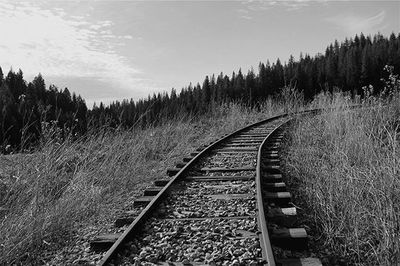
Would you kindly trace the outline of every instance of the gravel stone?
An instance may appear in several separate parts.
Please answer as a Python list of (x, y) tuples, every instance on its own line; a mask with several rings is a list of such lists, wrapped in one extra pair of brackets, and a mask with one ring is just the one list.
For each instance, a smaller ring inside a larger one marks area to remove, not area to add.
[[(241, 167), (256, 167), (256, 162), (257, 156), (253, 153), (244, 153), (240, 155), (242, 156), (234, 156), (227, 154), (215, 154), (212, 156), (207, 157), (203, 159), (197, 164), (197, 168), (210, 167), (208, 168), (217, 167), (224, 167), (228, 168)], [(258, 147), (259, 143), (258, 145), (248, 145), (251, 146)]]
[[(200, 221), (176, 220), (163, 220), (152, 218), (148, 227), (156, 228), (158, 232), (162, 232), (169, 237), (167, 242), (157, 234), (152, 234), (152, 237), (148, 238), (151, 233), (145, 232), (142, 238), (135, 239), (127, 247), (131, 256), (142, 258), (142, 262), (149, 262), (154, 263), (158, 261), (180, 262), (186, 265), (185, 263), (196, 262), (220, 265), (247, 265), (252, 262), (256, 262), (261, 255), (261, 250), (259, 247), (258, 238), (243, 238), (240, 230), (256, 233), (257, 231), (256, 218), (246, 219), (229, 220), (215, 219), (208, 219)], [(129, 265), (129, 259), (125, 257), (121, 263), (123, 265)]]
[(209, 195), (218, 194), (252, 194), (255, 190), (255, 181), (233, 181), (231, 182), (207, 182), (207, 184), (200, 182), (195, 182), (179, 183), (179, 188), (174, 191), (160, 206), (157, 216), (161, 218), (192, 218), (215, 217), (251, 216), (255, 214), (256, 203), (255, 196), (225, 200), (212, 199)]

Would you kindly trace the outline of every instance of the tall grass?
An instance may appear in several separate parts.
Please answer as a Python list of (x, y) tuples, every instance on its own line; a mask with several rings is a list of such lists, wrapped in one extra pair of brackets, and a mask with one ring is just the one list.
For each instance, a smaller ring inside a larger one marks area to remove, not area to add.
[[(121, 208), (123, 202), (141, 194), (145, 186), (151, 185), (151, 181), (165, 176), (165, 169), (202, 144), (208, 143), (217, 137), (251, 123), (283, 112), (283, 105), (268, 101), (258, 109), (251, 109), (238, 104), (228, 104), (216, 107), (210, 117), (196, 117), (167, 121), (160, 126), (143, 129), (133, 129), (129, 131), (118, 131), (104, 130), (73, 142), (68, 140), (60, 142), (55, 138), (45, 138), (39, 150), (31, 155), (20, 155), (15, 157), (14, 164), (10, 164), (7, 170), (0, 173), (0, 181), (7, 184), (3, 190), (6, 194), (0, 198), (0, 205), (9, 209), (5, 217), (0, 217), (0, 264), (23, 263), (39, 264), (40, 255), (44, 250), (67, 244), (65, 238), (72, 237), (74, 230), (85, 224), (93, 224), (113, 216), (113, 212)], [(11, 163), (14, 157), (7, 157)]]
[[(315, 234), (320, 238), (320, 253), (331, 259), (327, 264), (332, 264), (341, 261), (345, 264), (368, 265), (400, 265), (400, 103), (399, 84), (395, 83), (388, 98), (368, 96), (362, 101), (353, 101), (347, 96), (339, 93), (333, 94), (326, 93), (317, 97), (313, 105), (325, 108), (322, 115), (304, 119), (297, 123), (292, 134), (287, 161), (287, 170), (293, 178), (289, 181), (298, 188), (297, 197), (306, 216), (319, 232)], [(361, 103), (362, 109), (353, 110), (348, 107), (355, 103)]]
[[(165, 169), (199, 146), (253, 122), (285, 112), (293, 112), (305, 108), (302, 95), (291, 88), (285, 88), (279, 101), (269, 100), (254, 109), (238, 104), (225, 104), (214, 108), (209, 116), (178, 118), (158, 126), (126, 131), (116, 130), (104, 130), (92, 133), (79, 140), (61, 142), (49, 135), (43, 139), (40, 149), (30, 155), (0, 157), (0, 191), (0, 206), (9, 209), (4, 217), (0, 212), (0, 264), (23, 263), (39, 264), (43, 251), (67, 244), (64, 239), (73, 237), (75, 230), (82, 226), (93, 225), (113, 217), (113, 213), (120, 209), (124, 202), (138, 195), (154, 180), (165, 176)], [(362, 102), (359, 98), (351, 99), (348, 95), (324, 93), (317, 97), (310, 107), (322, 107), (326, 109), (321, 116), (300, 121), (292, 137), (292, 145), (287, 162), (299, 188), (299, 197), (306, 203), (303, 207), (310, 213), (309, 217), (321, 234), (324, 248), (328, 248), (334, 256), (345, 259), (349, 262), (367, 265), (374, 264), (395, 264), (399, 262), (400, 207), (399, 130), (400, 98), (398, 93), (392, 94), (389, 101), (373, 97), (366, 97)], [(349, 107), (355, 103), (362, 103), (364, 108), (359, 111), (351, 111)], [(9, 166), (3, 167), (6, 160)]]

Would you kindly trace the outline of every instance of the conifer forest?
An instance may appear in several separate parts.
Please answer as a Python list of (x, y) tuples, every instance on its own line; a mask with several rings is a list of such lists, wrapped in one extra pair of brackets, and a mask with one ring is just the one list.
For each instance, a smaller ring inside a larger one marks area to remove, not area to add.
[(4, 153), (29, 149), (37, 145), (41, 137), (49, 128), (56, 127), (61, 137), (72, 136), (76, 137), (84, 135), (87, 131), (104, 127), (119, 128), (144, 127), (157, 124), (180, 115), (200, 115), (209, 113), (215, 105), (231, 102), (239, 102), (252, 107), (269, 97), (277, 97), (281, 88), (289, 86), (303, 92), (306, 100), (311, 100), (318, 92), (337, 90), (348, 91), (353, 95), (362, 94), (366, 87), (375, 94), (381, 93), (385, 85), (383, 81), (389, 75), (384, 69), (386, 65), (392, 66), (395, 74), (400, 72), (400, 33), (396, 36), (393, 32), (388, 38), (380, 34), (372, 36), (357, 35), (353, 38), (342, 41), (335, 41), (326, 48), (325, 52), (314, 56), (300, 54), (299, 60), (295, 60), (291, 55), (287, 62), (278, 61), (274, 62), (260, 62), (257, 70), (252, 69), (245, 73), (240, 69), (230, 74), (220, 73), (205, 77), (203, 83), (191, 84), (179, 90), (173, 89), (169, 92), (148, 95), (148, 99), (115, 101), (108, 105), (97, 103), (90, 110), (86, 105), (85, 100), (80, 96), (70, 92), (68, 88), (61, 89), (54, 85), (47, 86), (44, 79), (40, 73), (31, 82), (25, 81), (22, 70), (5, 72), (0, 67), (0, 151)]

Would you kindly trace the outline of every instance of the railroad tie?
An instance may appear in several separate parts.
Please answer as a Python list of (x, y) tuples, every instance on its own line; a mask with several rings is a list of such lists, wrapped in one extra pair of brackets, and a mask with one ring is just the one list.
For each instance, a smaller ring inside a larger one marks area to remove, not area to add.
[(321, 261), (317, 258), (290, 258), (288, 259), (279, 259), (277, 260), (277, 264), (283, 266), (322, 266), (322, 265)]
[(276, 155), (274, 154), (278, 155), (279, 153), (280, 152), (276, 149), (264, 149), (263, 152), (263, 156), (268, 155)]
[(185, 178), (186, 180), (202, 182), (209, 181), (209, 182), (220, 181), (244, 181), (255, 180), (255, 176), (189, 176)]
[(117, 233), (119, 234), (106, 234), (95, 236), (97, 237), (90, 241), (90, 249), (96, 252), (103, 251), (110, 248), (117, 240), (120, 236), (121, 234)]
[(143, 197), (136, 198), (133, 203), (133, 206), (141, 206), (149, 204), (154, 197), (152, 196), (141, 196)]
[(279, 157), (279, 155), (277, 154), (271, 154), (269, 155), (263, 155), (263, 159), (278, 159)]
[(295, 207), (291, 207), (285, 208), (273, 207), (275, 208), (268, 208), (268, 210), (266, 216), (269, 222), (272, 223), (280, 225), (280, 226), (289, 227), (293, 226), (296, 222), (296, 220), (297, 212)]
[(167, 175), (171, 177), (176, 175), (181, 169), (182, 168), (168, 168), (167, 171)]
[(273, 228), (270, 234), (272, 243), (277, 246), (281, 247), (285, 249), (294, 250), (304, 250), (308, 248), (308, 236), (305, 229), (303, 228)]
[(278, 141), (283, 140), (283, 136), (273, 136), (269, 139), (272, 140), (280, 140)]
[[(279, 156), (283, 133), (278, 129), (289, 120), (284, 117), (265, 120), (264, 124), (258, 123), (200, 147), (172, 168), (167, 169), (167, 175), (171, 177), (154, 181), (154, 185), (145, 189), (142, 196), (136, 199), (132, 205), (141, 207), (125, 213), (114, 222), (116, 227), (130, 225), (124, 234), (125, 240), (120, 243), (127, 243), (134, 235), (138, 242), (127, 248), (114, 246), (105, 255), (99, 265), (105, 265), (111, 263), (132, 263), (132, 256), (138, 256), (140, 249), (150, 242), (158, 243), (158, 235), (180, 233), (179, 239), (186, 239), (187, 234), (196, 234), (196, 241), (207, 239), (218, 239), (228, 231), (230, 240), (239, 240), (246, 239), (246, 243), (241, 249), (257, 245), (269, 254), (259, 252), (244, 262), (253, 265), (269, 262), (273, 265), (301, 265), (320, 266), (320, 260), (312, 258), (304, 258), (275, 260), (271, 245), (287, 250), (302, 250), (307, 248), (308, 235), (304, 228), (296, 228), (296, 208), (287, 205), (291, 202), (291, 195), (287, 190), (282, 178)], [(176, 260), (175, 256), (160, 258), (152, 251), (139, 259), (155, 263), (159, 265), (178, 265), (204, 265), (208, 262), (190, 258)], [(98, 250), (112, 246), (120, 234), (100, 235), (90, 246)], [(234, 265), (238, 263), (238, 255), (229, 253), (224, 261)], [(173, 193), (160, 194), (168, 190)], [(203, 152), (209, 146), (210, 152)], [(188, 169), (186, 175), (181, 169)], [(199, 226), (204, 224), (206, 231)], [(257, 160), (257, 167), (252, 164)], [(258, 148), (263, 142), (263, 148)], [(239, 248), (236, 254), (241, 254)], [(164, 211), (157, 212), (160, 208)], [(172, 225), (174, 231), (170, 231)], [(198, 161), (194, 162), (195, 156)]]
[(159, 179), (161, 180), (157, 180), (153, 181), (154, 186), (160, 186), (162, 187), (166, 185), (170, 180), (168, 179)]
[(272, 183), (267, 183), (263, 184), (264, 189), (271, 192), (282, 192), (286, 191), (286, 184), (283, 182), (270, 182)]
[(280, 165), (280, 160), (278, 159), (264, 159), (262, 163), (265, 165)]
[(278, 205), (283, 205), (288, 204), (291, 200), (291, 196), (290, 192), (265, 192), (264, 195), (268, 202), (277, 204)]
[(262, 165), (262, 170), (268, 173), (277, 174), (281, 173), (280, 172), (280, 166), (278, 165)]
[(178, 168), (182, 168), (187, 164), (184, 162), (177, 162), (175, 167)]
[(176, 175), (186, 164), (186, 162), (177, 162), (175, 168), (168, 168), (167, 171), (167, 175), (171, 177), (172, 176)]
[(143, 193), (143, 196), (154, 196), (158, 194), (162, 189), (162, 187), (148, 187), (148, 189), (147, 187)]
[(267, 142), (264, 147), (265, 150), (273, 150), (271, 149), (279, 150), (281, 149), (282, 143), (278, 142)]
[(255, 142), (258, 141), (260, 142), (264, 140), (266, 138), (264, 137), (239, 137), (241, 138), (237, 138), (230, 140), (233, 141), (251, 141)]
[(262, 180), (266, 182), (267, 183), (275, 183), (282, 182), (283, 178), (282, 180), (282, 174), (274, 174), (266, 173), (268, 174), (264, 174), (261, 176)]
[(265, 147), (263, 150), (263, 158), (267, 159), (271, 159), (272, 158), (267, 158), (265, 157), (272, 156), (277, 156), (275, 159), (279, 158), (279, 156), (276, 155), (279, 155), (280, 154), (280, 150), (276, 148), (267, 149)]
[(222, 154), (234, 154), (251, 153), (257, 153), (257, 150), (235, 150), (237, 151), (231, 150), (215, 150), (215, 153)]
[(245, 140), (240, 140), (234, 139), (236, 140), (231, 140), (226, 142), (227, 144), (242, 143), (254, 143), (258, 144), (262, 142), (262, 140), (255, 140), (251, 139)]
[(289, 207), (287, 208), (270, 208), (268, 211), (267, 216), (272, 219), (272, 218), (280, 216), (293, 216), (297, 215), (297, 211), (295, 207)]
[(224, 148), (256, 148), (258, 145), (250, 143), (251, 144), (247, 143), (231, 143), (224, 145)]
[(212, 167), (204, 167), (199, 170), (202, 172), (232, 172), (249, 171), (254, 171), (256, 170), (255, 167), (250, 166), (248, 167), (244, 167), (232, 168), (216, 167), (210, 168)]
[(243, 134), (239, 134), (231, 138), (239, 139), (242, 138), (264, 138), (267, 136), (264, 134), (245, 134), (241, 133)]
[(141, 212), (137, 210), (131, 210), (123, 213), (120, 217), (116, 219), (114, 223), (115, 227), (119, 228), (123, 226), (127, 225), (133, 222), (139, 214)]
[(223, 147), (218, 149), (214, 150), (217, 152), (256, 152), (258, 151), (257, 147)]
[(271, 146), (275, 146), (279, 148), (282, 144), (282, 142), (277, 140), (271, 140), (267, 141), (266, 145), (267, 147)]

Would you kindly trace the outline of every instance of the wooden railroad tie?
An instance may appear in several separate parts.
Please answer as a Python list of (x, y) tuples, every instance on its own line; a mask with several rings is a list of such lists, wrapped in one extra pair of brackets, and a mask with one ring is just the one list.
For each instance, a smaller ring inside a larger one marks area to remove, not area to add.
[(110, 248), (117, 240), (120, 236), (121, 234), (117, 233), (119, 234), (108, 234), (98, 235), (97, 237), (90, 241), (90, 247), (93, 251), (100, 252), (98, 251), (103, 251)]
[(143, 196), (154, 196), (158, 194), (162, 189), (162, 187), (150, 187), (146, 188), (143, 194)]
[(308, 236), (305, 229), (303, 228), (283, 228), (275, 229), (275, 228), (271, 230), (270, 234), (272, 243), (277, 246), (282, 247), (285, 249), (294, 250), (304, 250), (308, 248)]
[(282, 226), (289, 227), (293, 226), (296, 222), (296, 220), (297, 212), (295, 207), (291, 207), (285, 208), (273, 207), (275, 208), (269, 208), (266, 214), (266, 218), (267, 217), (269, 222), (271, 223), (278, 224)]
[(276, 261), (278, 265), (287, 266), (322, 266), (322, 265), (321, 261), (317, 258), (289, 258), (287, 259), (279, 259)]
[(283, 182), (275, 182), (273, 183), (265, 183), (263, 186), (265, 190), (272, 192), (282, 192), (286, 191), (286, 184)]
[(282, 174), (274, 174), (266, 173), (268, 174), (264, 174), (261, 176), (262, 180), (268, 183), (275, 183), (282, 182), (283, 178), (282, 180)]
[(207, 181), (211, 182), (214, 181), (242, 181), (255, 180), (255, 176), (189, 176), (185, 178), (186, 180), (202, 182)]
[(201, 172), (231, 172), (248, 171), (254, 171), (256, 170), (255, 167), (249, 166), (250, 167), (246, 167), (230, 168), (216, 167), (212, 168), (206, 167), (200, 169)]
[(289, 203), (291, 200), (291, 196), (290, 192), (265, 192), (264, 195), (268, 202), (273, 203), (280, 205), (284, 205)]
[(155, 197), (151, 196), (141, 196), (143, 197), (136, 198), (134, 201), (133, 206), (141, 206), (146, 205), (151, 202), (151, 200)]
[[(308, 242), (308, 236), (305, 228), (295, 228), (297, 223), (296, 218), (297, 212), (296, 208), (289, 205), (291, 201), (291, 194), (286, 189), (286, 185), (283, 181), (279, 157), (282, 141), (284, 137), (283, 132), (277, 130), (286, 120), (282, 119), (275, 123), (271, 123), (266, 126), (257, 124), (258, 128), (252, 128), (248, 127), (231, 135), (224, 140), (223, 144), (217, 140), (201, 146), (184, 158), (173, 167), (166, 170), (167, 174), (172, 179), (164, 178), (154, 181), (152, 186), (145, 189), (142, 196), (134, 200), (133, 206), (147, 206), (146, 210), (157, 210), (155, 204), (159, 204), (162, 199), (161, 191), (166, 191), (169, 184), (174, 189), (179, 189), (175, 184), (181, 180), (197, 182), (211, 182), (221, 181), (221, 183), (206, 183), (199, 185), (205, 189), (211, 189), (213, 194), (204, 195), (204, 201), (225, 201), (237, 200), (254, 202), (260, 195), (263, 200), (256, 213), (263, 215), (269, 223), (268, 225), (262, 220), (262, 229), (254, 229), (232, 234), (232, 239), (261, 238), (265, 231), (269, 231), (269, 238), (274, 246), (287, 250), (303, 250), (307, 248)], [(188, 166), (195, 176), (183, 175), (183, 168), (196, 157), (200, 154), (210, 156), (221, 153), (226, 157), (226, 162), (231, 157), (238, 157), (260, 152), (259, 145), (264, 141), (261, 153), (258, 157), (261, 161), (258, 168), (251, 164), (241, 165), (226, 163), (224, 167), (201, 167), (193, 165)], [(178, 209), (172, 217), (155, 213), (155, 217), (160, 220), (183, 221), (197, 221), (223, 219), (229, 220), (238, 219), (257, 219), (259, 215), (249, 216), (235, 216), (231, 217), (229, 212), (208, 213), (211, 217), (190, 217), (199, 215), (184, 212)], [(132, 224), (128, 227), (129, 233), (140, 231), (144, 220), (153, 214), (144, 213), (142, 208), (133, 210), (122, 214), (120, 218), (115, 220), (115, 226), (120, 227)], [(92, 250), (103, 251), (111, 247), (122, 234), (103, 234), (89, 242)], [(276, 260), (276, 265), (282, 265), (293, 266), (298, 265), (321, 266), (320, 260), (312, 258), (300, 258)], [(256, 187), (257, 191), (247, 190), (241, 194), (243, 182), (230, 182), (234, 181), (248, 181), (255, 180), (250, 184), (252, 188)], [(174, 263), (174, 265), (203, 265), (203, 262), (186, 261)], [(108, 253), (102, 263), (110, 263), (110, 259), (117, 253)], [(266, 262), (266, 257), (260, 258), (256, 257), (254, 263)], [(205, 154), (204, 149), (214, 144), (213, 149)], [(157, 263), (159, 265), (171, 265), (169, 261)], [(246, 215), (243, 211), (233, 215)], [(226, 176), (214, 176), (214, 172), (217, 175), (226, 174)], [(221, 218), (217, 215), (226, 215)], [(228, 203), (220, 202), (220, 204), (230, 204)], [(231, 193), (223, 193), (227, 190)], [(112, 252), (118, 251), (113, 248)], [(152, 206), (147, 205), (151, 202)]]
[(262, 170), (268, 173), (277, 174), (281, 173), (280, 172), (280, 166), (278, 165), (262, 165)]
[(153, 181), (154, 186), (160, 186), (162, 187), (166, 185), (170, 180), (168, 179), (159, 179), (161, 180), (157, 180)]

